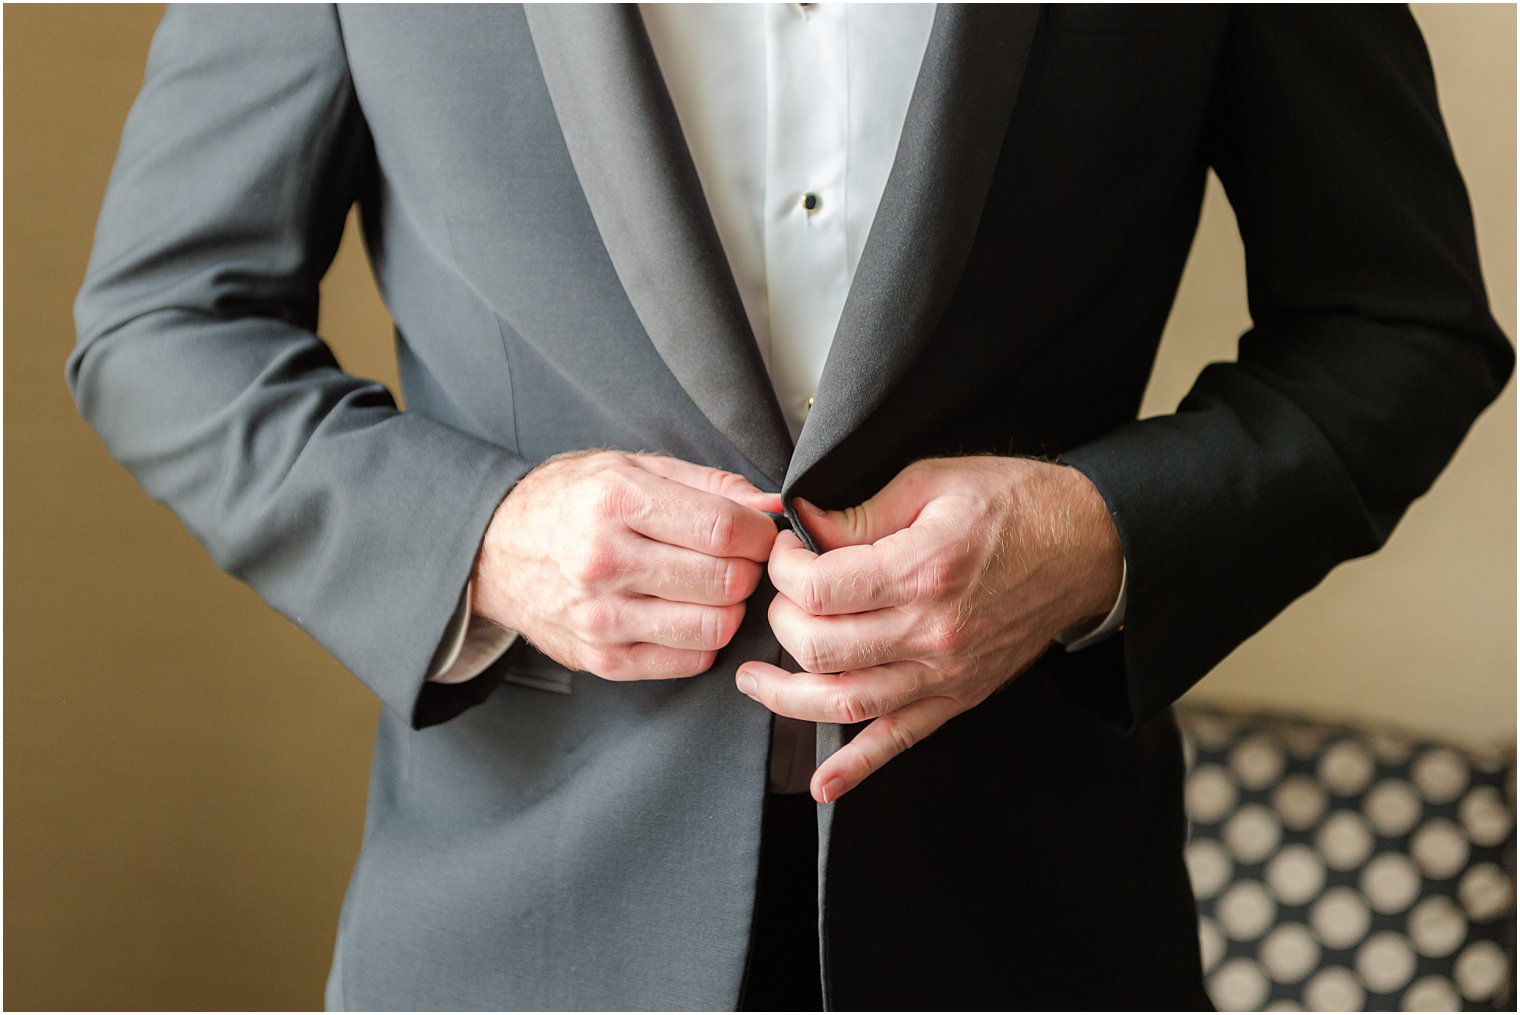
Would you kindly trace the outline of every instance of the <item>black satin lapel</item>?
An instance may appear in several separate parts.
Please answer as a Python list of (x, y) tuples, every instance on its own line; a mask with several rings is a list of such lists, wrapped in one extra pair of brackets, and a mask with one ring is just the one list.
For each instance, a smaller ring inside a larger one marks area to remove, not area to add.
[(569, 153), (611, 261), (647, 333), (671, 372), (706, 417), (773, 483), (784, 477), (793, 448), (670, 98), (636, 4), (524, 4), (527, 21)]
[[(906, 117), (902, 137), (827, 358), (813, 408), (800, 435), (782, 490), (807, 496), (816, 484), (807, 477), (847, 435), (860, 428), (903, 376), (937, 324), (955, 288), (972, 244), (1034, 36), (1039, 5), (939, 4)], [(835, 491), (848, 484), (820, 484)]]

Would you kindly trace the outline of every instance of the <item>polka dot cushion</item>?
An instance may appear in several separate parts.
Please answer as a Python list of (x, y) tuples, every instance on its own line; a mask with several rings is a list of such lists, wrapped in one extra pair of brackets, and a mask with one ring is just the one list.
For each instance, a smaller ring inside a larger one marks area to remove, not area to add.
[(1247, 716), (1189, 706), (1178, 711), (1188, 755), (1187, 807), (1192, 828), (1186, 857), (1199, 905), (1202, 950), (1211, 997), (1220, 1010), (1417, 1011), (1515, 1011), (1514, 767), (1510, 758), (1472, 753), (1414, 739), (1279, 716)]

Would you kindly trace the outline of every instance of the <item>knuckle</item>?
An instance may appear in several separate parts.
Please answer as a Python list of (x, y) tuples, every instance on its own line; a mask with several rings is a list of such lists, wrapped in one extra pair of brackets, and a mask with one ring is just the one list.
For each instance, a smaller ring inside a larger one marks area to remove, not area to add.
[(736, 535), (737, 521), (734, 513), (726, 509), (716, 510), (711, 519), (707, 536), (708, 550), (715, 555), (728, 556)]
[(585, 545), (573, 569), (575, 578), (585, 585), (597, 585), (605, 582), (617, 575), (620, 567), (618, 554), (608, 542), (600, 539), (590, 539)]
[(614, 624), (614, 611), (604, 600), (592, 599), (578, 604), (571, 609), (571, 619), (582, 634), (595, 638), (603, 638), (612, 631)]
[(607, 647), (591, 646), (582, 651), (581, 662), (582, 667), (597, 676), (610, 680), (622, 679), (621, 669), (623, 661), (621, 652)]
[(838, 718), (843, 724), (852, 724), (862, 722), (873, 717), (872, 711), (865, 699), (859, 692), (848, 688), (838, 688), (830, 693), (829, 707), (830, 713)]
[[(716, 560), (714, 587), (720, 605), (731, 605), (745, 599), (753, 589), (754, 582), (748, 569), (729, 559)], [(754, 574), (753, 578), (758, 578), (758, 574)]]
[(922, 562), (913, 572), (915, 577), (914, 599), (938, 599), (946, 595), (956, 586), (957, 570), (954, 561), (942, 556), (934, 556)]
[(807, 672), (816, 673), (830, 672), (827, 667), (831, 660), (826, 648), (815, 634), (803, 633), (798, 637), (797, 650), (794, 655), (799, 665)]
[(599, 482), (591, 504), (592, 515), (599, 521), (612, 522), (621, 520), (628, 505), (630, 492), (622, 480), (605, 475)]
[(851, 505), (843, 508), (841, 512), (843, 519), (843, 527), (853, 536), (858, 537), (866, 531), (868, 526), (867, 509), (865, 505)]
[(821, 575), (813, 570), (801, 576), (798, 589), (800, 598), (799, 606), (810, 615), (818, 616), (826, 613), (832, 600), (830, 583)]
[(699, 622), (698, 649), (705, 651), (721, 648), (728, 641), (724, 631), (726, 624), (723, 612), (717, 609), (704, 609), (701, 613)]
[(899, 719), (890, 717), (883, 717), (880, 721), (882, 725), (882, 732), (894, 750), (894, 754), (901, 754), (915, 746), (919, 739), (915, 731), (906, 723)]
[(954, 655), (963, 647), (964, 638), (961, 626), (951, 617), (939, 617), (925, 624), (923, 629), (926, 648), (932, 653), (938, 655)]

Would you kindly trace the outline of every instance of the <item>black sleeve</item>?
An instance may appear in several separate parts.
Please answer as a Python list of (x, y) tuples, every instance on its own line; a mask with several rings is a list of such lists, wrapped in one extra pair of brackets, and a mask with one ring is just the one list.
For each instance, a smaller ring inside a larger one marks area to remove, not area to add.
[(1093, 480), (1114, 514), (1129, 566), (1123, 683), (1082, 695), (1130, 730), (1161, 710), (1340, 562), (1379, 549), (1409, 505), (1429, 488), (1481, 411), (1496, 397), (1512, 373), (1514, 352), (1488, 311), (1466, 195), (1440, 115), (1429, 58), (1414, 20), (1404, 6), (1247, 5), (1234, 8), (1207, 137), (1211, 161), (1234, 208), (1245, 247), (1252, 328), (1240, 338), (1237, 361), (1207, 366), (1174, 414), (1127, 424), (1061, 457)]

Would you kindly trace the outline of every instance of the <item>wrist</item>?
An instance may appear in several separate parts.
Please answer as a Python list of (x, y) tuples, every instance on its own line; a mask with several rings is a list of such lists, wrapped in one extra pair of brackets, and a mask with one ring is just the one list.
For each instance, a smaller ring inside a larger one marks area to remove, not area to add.
[(1071, 580), (1069, 595), (1070, 611), (1063, 633), (1093, 628), (1112, 612), (1121, 591), (1126, 563), (1120, 538), (1111, 513), (1098, 490), (1079, 470), (1065, 466), (1056, 466), (1062, 475), (1067, 570)]
[(508, 630), (516, 630), (520, 628), (513, 620), (506, 600), (504, 584), (500, 579), (501, 564), (508, 551), (506, 538), (511, 524), (508, 506), (514, 488), (497, 506), (478, 549), (467, 588), (473, 617), (482, 618)]

